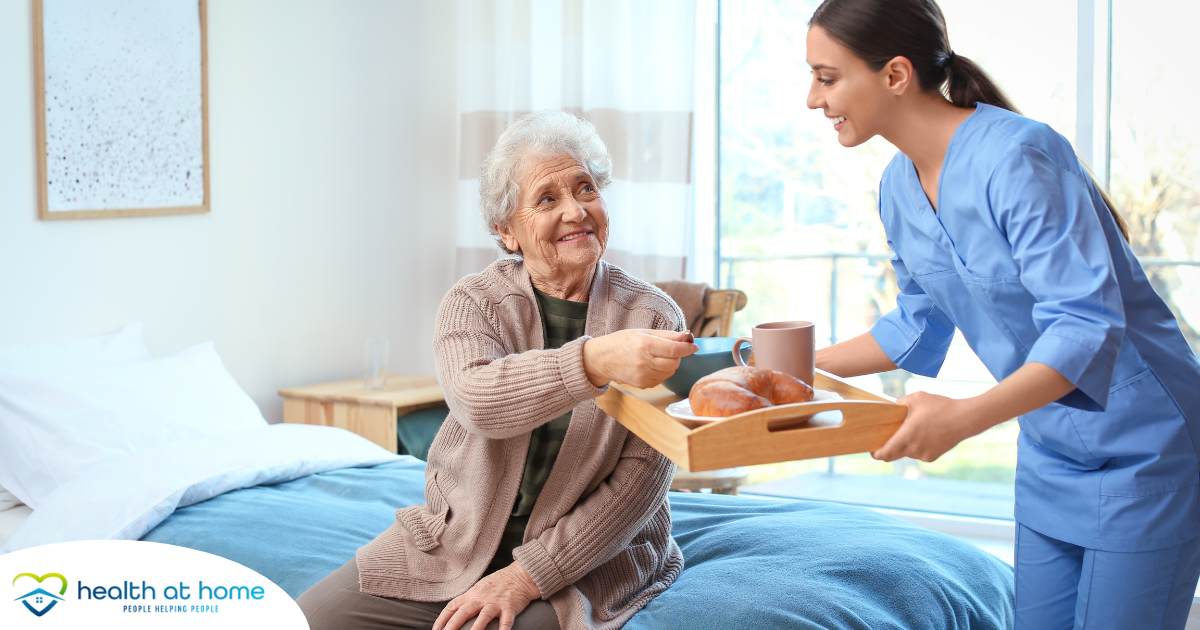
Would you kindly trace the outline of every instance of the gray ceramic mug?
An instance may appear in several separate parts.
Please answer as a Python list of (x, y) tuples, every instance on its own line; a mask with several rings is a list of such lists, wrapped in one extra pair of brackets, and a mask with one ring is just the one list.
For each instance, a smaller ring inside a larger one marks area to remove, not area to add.
[(732, 350), (734, 362), (740, 366), (747, 365), (742, 361), (739, 350), (743, 343), (750, 343), (752, 347), (755, 367), (769, 369), (789, 373), (812, 387), (815, 364), (814, 329), (813, 322), (803, 321), (788, 321), (759, 324), (752, 328), (752, 337), (742, 337), (735, 342)]

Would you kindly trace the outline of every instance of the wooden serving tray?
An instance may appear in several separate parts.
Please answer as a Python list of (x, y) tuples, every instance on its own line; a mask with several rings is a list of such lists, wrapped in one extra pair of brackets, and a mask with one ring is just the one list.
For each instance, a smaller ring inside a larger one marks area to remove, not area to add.
[[(667, 406), (681, 399), (662, 386), (649, 389), (639, 389), (615, 383), (596, 401), (600, 408), (686, 471), (695, 472), (740, 466), (772, 463), (873, 451), (882, 446), (898, 429), (908, 410), (891, 399), (861, 390), (828, 373), (817, 370), (813, 380), (816, 388), (836, 392), (846, 400), (785, 405), (747, 412), (714, 422), (696, 422), (677, 419), (664, 413)], [(841, 411), (840, 423), (835, 415), (822, 412)]]

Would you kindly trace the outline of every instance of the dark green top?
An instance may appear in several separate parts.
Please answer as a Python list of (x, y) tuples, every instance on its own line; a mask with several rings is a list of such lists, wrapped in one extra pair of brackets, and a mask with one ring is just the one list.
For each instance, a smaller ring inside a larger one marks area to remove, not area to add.
[[(498, 550), (487, 572), (491, 573), (512, 563), (512, 549), (522, 544), (526, 527), (535, 502), (550, 473), (558, 454), (570, 423), (570, 411), (532, 430), (523, 476), (517, 497)], [(546, 349), (556, 349), (584, 335), (588, 302), (574, 302), (553, 297), (535, 289), (536, 296), (541, 317)]]

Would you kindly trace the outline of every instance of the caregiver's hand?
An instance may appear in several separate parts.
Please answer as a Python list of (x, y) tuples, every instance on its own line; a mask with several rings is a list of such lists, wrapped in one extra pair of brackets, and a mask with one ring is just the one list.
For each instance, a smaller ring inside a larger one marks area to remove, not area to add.
[(957, 400), (923, 392), (919, 392), (900, 398), (897, 402), (908, 407), (907, 415), (898, 431), (879, 449), (871, 454), (877, 459), (887, 461), (908, 457), (931, 463), (963, 440), (1007, 420), (1027, 413), (1060, 399), (1075, 389), (1075, 385), (1050, 366), (1037, 362), (1029, 362), (1019, 368), (995, 386), (982, 394), (972, 398)]
[(483, 630), (492, 619), (498, 619), (500, 630), (512, 630), (516, 616), (526, 608), (530, 602), (541, 597), (536, 584), (518, 561), (514, 561), (511, 565), (483, 578), (464, 594), (450, 601), (433, 624), (433, 630), (457, 630), (467, 621), (476, 618), (473, 628)]
[(674, 374), (679, 365), (679, 359), (697, 352), (691, 333), (646, 329), (630, 329), (587, 340), (583, 349), (584, 368), (589, 381), (598, 388), (613, 380), (639, 388), (647, 388), (657, 386)]
[(917, 392), (900, 398), (897, 402), (908, 407), (907, 415), (897, 432), (880, 448), (871, 454), (876, 459), (889, 462), (907, 457), (926, 462), (934, 461), (963, 440), (978, 432), (971, 421), (971, 400), (958, 400), (924, 392)]

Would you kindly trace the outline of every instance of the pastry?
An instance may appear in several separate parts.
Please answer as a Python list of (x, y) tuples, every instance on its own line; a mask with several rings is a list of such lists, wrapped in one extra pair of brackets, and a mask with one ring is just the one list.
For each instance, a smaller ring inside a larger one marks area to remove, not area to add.
[(730, 367), (713, 373), (698, 380), (691, 389), (689, 396), (692, 412), (698, 416), (711, 417), (727, 417), (753, 410), (778, 405), (810, 401), (813, 397), (813, 389), (802, 381), (784, 372), (752, 367)]

